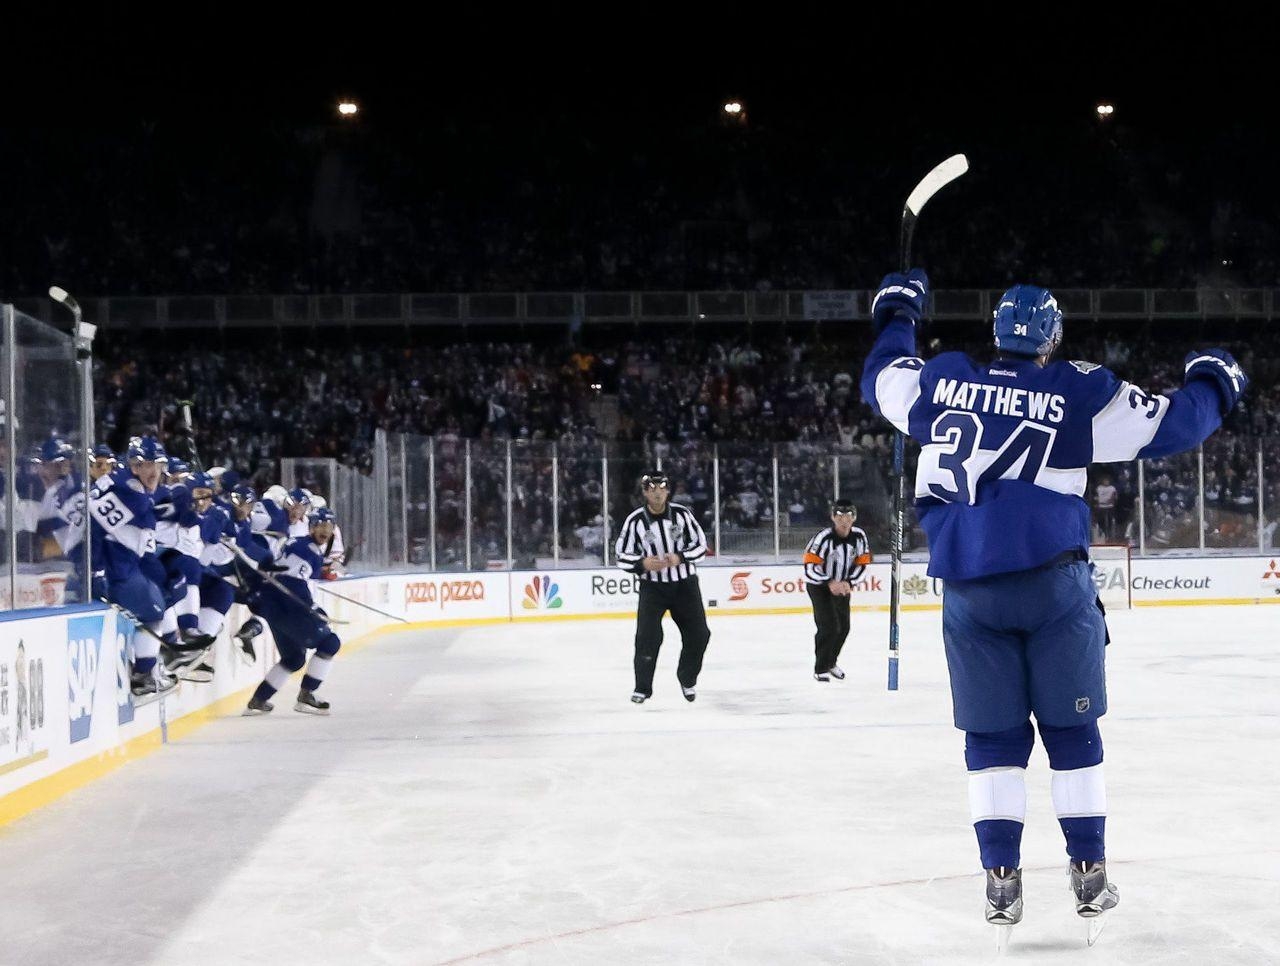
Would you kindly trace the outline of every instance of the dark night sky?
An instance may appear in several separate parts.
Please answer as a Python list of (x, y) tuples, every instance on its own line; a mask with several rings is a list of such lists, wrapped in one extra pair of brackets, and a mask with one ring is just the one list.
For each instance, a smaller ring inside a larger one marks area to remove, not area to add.
[(551, 4), (512, 17), (498, 8), (445, 15), (424, 6), (419, 23), (362, 9), (295, 19), (220, 6), (190, 22), (109, 19), (23, 25), (7, 32), (6, 128), (72, 121), (87, 127), (136, 119), (230, 129), (258, 118), (287, 122), (325, 120), (338, 94), (351, 93), (363, 103), (371, 122), (409, 124), (446, 118), (465, 123), (535, 123), (547, 113), (576, 118), (584, 129), (644, 128), (697, 119), (728, 95), (745, 99), (755, 124), (847, 124), (874, 138), (890, 127), (996, 131), (1087, 112), (1099, 98), (1114, 100), (1127, 118), (1171, 138), (1207, 136), (1221, 124), (1253, 120), (1263, 142), (1272, 136), (1271, 86), (1256, 79), (1264, 63), (1249, 52), (1250, 31), (1184, 23), (1166, 14), (1159, 20), (1100, 20), (1095, 13), (1056, 14), (1054, 23), (1030, 22), (1031, 13), (983, 18), (970, 10), (946, 20), (920, 7), (874, 20), (855, 6), (843, 22), (789, 7), (789, 21), (773, 6), (767, 18), (735, 5), (651, 5), (636, 11), (593, 6), (580, 16), (564, 5)]

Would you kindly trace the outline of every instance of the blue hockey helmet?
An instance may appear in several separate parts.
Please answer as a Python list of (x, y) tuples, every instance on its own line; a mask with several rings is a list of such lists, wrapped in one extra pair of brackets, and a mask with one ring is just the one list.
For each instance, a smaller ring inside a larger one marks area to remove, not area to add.
[(307, 490), (300, 488), (295, 488), (287, 492), (285, 500), (285, 507), (296, 506), (310, 506), (310, 494)]
[(331, 523), (336, 526), (337, 519), (335, 513), (327, 507), (312, 510), (307, 516), (308, 524), (311, 527), (324, 523)]
[(248, 505), (252, 505), (258, 501), (258, 497), (256, 492), (253, 487), (247, 484), (242, 483), (236, 485), (230, 493), (229, 497), (232, 503), (238, 506)]
[(127, 459), (130, 463), (137, 462), (168, 462), (168, 458), (162, 446), (154, 436), (131, 437), (127, 452)]
[(36, 456), (37, 461), (41, 463), (49, 463), (69, 460), (75, 453), (73, 447), (55, 434), (51, 434), (41, 445)]
[(207, 489), (211, 491), (215, 490), (215, 482), (212, 476), (205, 472), (201, 472), (190, 476), (186, 483), (192, 491), (199, 489)]
[(180, 459), (175, 458), (169, 460), (167, 464), (167, 471), (169, 475), (190, 474), (190, 464)]
[(109, 445), (105, 443), (99, 443), (92, 448), (91, 455), (93, 459), (107, 458), (112, 459), (116, 459), (115, 453)]
[(1061, 341), (1063, 331), (1062, 314), (1054, 297), (1047, 289), (1031, 285), (1015, 285), (1002, 295), (994, 312), (994, 339), (997, 350), (1032, 357), (1051, 354)]

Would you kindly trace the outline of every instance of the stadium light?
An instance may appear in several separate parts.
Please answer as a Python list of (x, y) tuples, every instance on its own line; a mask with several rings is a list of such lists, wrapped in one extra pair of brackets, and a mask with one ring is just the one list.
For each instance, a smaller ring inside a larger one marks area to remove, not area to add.
[(353, 101), (343, 101), (338, 104), (338, 111), (341, 116), (346, 117), (354, 117), (358, 112), (358, 107)]
[(1096, 112), (1100, 120), (1108, 120), (1114, 113), (1114, 106), (1109, 103), (1099, 103), (1096, 108)]
[(724, 104), (724, 112), (729, 115), (738, 115), (742, 113), (743, 109), (743, 105), (738, 101), (731, 101)]

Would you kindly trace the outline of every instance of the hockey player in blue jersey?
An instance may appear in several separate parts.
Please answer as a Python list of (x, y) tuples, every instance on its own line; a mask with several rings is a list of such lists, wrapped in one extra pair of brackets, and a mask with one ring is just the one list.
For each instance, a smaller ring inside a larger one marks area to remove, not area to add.
[(1077, 913), (1093, 918), (1118, 903), (1118, 891), (1107, 880), (1104, 844), (1106, 801), (1098, 720), (1107, 710), (1104, 673), (1105, 622), (1088, 562), (1091, 523), (1084, 495), (1089, 464), (1161, 457), (1194, 448), (1216, 430), (1248, 384), (1232, 355), (1219, 348), (1187, 355), (1183, 388), (1167, 396), (1149, 394), (1094, 363), (1051, 360), (1062, 338), (1062, 312), (1047, 289), (1018, 284), (1002, 296), (994, 313), (995, 362), (981, 364), (958, 352), (943, 353), (926, 362), (916, 354), (916, 332), (929, 291), (924, 271), (888, 274), (872, 304), (877, 339), (863, 369), (861, 392), (877, 413), (922, 444), (915, 482), (915, 505), (930, 548), (929, 575), (944, 579), (943, 630), (956, 727), (964, 731), (971, 811), (987, 883), (987, 920), (998, 925), (1016, 924), (1023, 914), (1020, 845), (1025, 813), (1025, 771), (1034, 742), (1033, 715), (1050, 760), (1052, 798), (1066, 842)]
[[(215, 489), (215, 503), (228, 514), (231, 522), (226, 535), (231, 541), (223, 546), (233, 546), (243, 553), (242, 562), (231, 564), (240, 586), (236, 601), (248, 605), (249, 574), (241, 574), (241, 568), (247, 565), (252, 569), (270, 571), (274, 569), (273, 556), (265, 536), (253, 533), (252, 524), (253, 511), (258, 504), (257, 492), (248, 484), (236, 483), (232, 489), (219, 496)], [(253, 641), (266, 630), (259, 616), (251, 615), (234, 634), (246, 659), (252, 664), (258, 656)], [(222, 483), (240, 479), (233, 471), (226, 471), (219, 478)]]
[(166, 456), (154, 437), (134, 437), (127, 452), (127, 465), (97, 479), (90, 493), (90, 517), (103, 532), (101, 557), (95, 557), (93, 567), (102, 571), (107, 600), (143, 623), (151, 633), (135, 634), (133, 663), (131, 669), (131, 690), (135, 700), (145, 700), (169, 692), (177, 686), (176, 677), (156, 673), (159, 637), (166, 629), (163, 623), (166, 611), (162, 589), (166, 580), (164, 569), (156, 557), (155, 516), (152, 498), (162, 476)]
[(309, 514), (310, 531), (306, 537), (295, 539), (287, 544), (279, 561), (286, 570), (271, 579), (260, 579), (250, 597), (250, 607), (265, 619), (273, 632), (280, 660), (269, 672), (248, 703), (244, 715), (268, 714), (274, 707), (269, 700), (288, 680), (291, 674), (303, 668), (308, 650), (316, 651), (307, 665), (295, 706), (296, 711), (325, 715), (329, 714), (329, 702), (318, 699), (314, 693), (324, 681), (341, 643), (326, 621), (324, 612), (313, 603), (310, 583), (319, 577), (322, 565), (322, 549), (332, 536), (336, 517), (327, 507)]
[[(198, 664), (214, 643), (214, 636), (199, 631), (200, 587), (203, 574), (200, 557), (203, 546), (201, 538), (199, 514), (193, 504), (190, 488), (183, 482), (171, 482), (159, 486), (153, 494), (157, 522), (156, 529), (157, 553), (166, 573), (165, 595), (167, 605), (173, 609), (177, 629), (165, 635), (169, 648), (163, 652), (167, 668), (173, 672)], [(171, 481), (180, 475), (170, 468), (168, 477)]]

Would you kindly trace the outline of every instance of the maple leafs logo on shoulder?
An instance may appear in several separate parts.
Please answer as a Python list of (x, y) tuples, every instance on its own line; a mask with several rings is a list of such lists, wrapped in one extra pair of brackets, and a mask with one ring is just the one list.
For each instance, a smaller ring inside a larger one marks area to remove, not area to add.
[(1102, 365), (1087, 362), (1071, 360), (1069, 364), (1082, 374), (1087, 375), (1091, 372), (1102, 368)]

